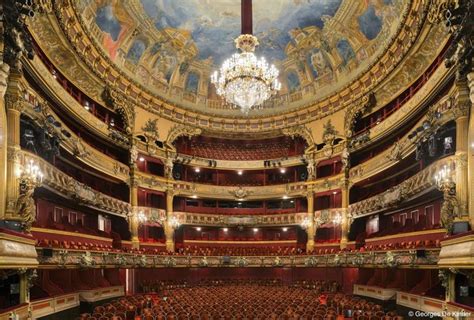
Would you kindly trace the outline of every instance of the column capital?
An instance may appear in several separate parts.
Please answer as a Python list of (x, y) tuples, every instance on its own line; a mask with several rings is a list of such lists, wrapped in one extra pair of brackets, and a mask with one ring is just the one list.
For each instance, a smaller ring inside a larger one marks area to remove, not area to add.
[(474, 71), (473, 71), (467, 74), (467, 85), (469, 89), (469, 95), (471, 103), (474, 104)]
[(23, 99), (16, 94), (10, 93), (6, 93), (5, 96), (5, 105), (8, 111), (15, 111), (19, 113), (20, 113), (24, 110), (25, 106)]

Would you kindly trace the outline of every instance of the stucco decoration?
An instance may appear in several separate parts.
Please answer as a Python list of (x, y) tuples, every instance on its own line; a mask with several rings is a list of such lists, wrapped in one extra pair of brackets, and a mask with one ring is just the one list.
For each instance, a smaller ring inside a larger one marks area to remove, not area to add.
[(167, 147), (173, 150), (175, 150), (173, 143), (178, 137), (185, 136), (190, 137), (200, 135), (203, 131), (199, 128), (179, 124), (174, 126), (169, 130), (166, 141), (165, 143)]

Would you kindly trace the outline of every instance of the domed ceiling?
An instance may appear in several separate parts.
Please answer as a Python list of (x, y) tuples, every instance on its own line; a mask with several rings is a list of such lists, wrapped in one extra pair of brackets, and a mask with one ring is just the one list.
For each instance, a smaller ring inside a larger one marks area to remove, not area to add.
[[(223, 60), (235, 52), (234, 39), (240, 34), (240, 0), (111, 0), (89, 1), (82, 0), (75, 3), (87, 32), (94, 39), (111, 61), (129, 76), (160, 97), (184, 107), (214, 114), (239, 115), (239, 111), (234, 110), (219, 98), (209, 80), (210, 74), (219, 67)], [(341, 89), (362, 74), (384, 51), (396, 35), (409, 1), (399, 0), (253, 0), (254, 34), (259, 38), (260, 44), (255, 54), (278, 66), (283, 87), (279, 95), (254, 113), (266, 115), (303, 107)]]

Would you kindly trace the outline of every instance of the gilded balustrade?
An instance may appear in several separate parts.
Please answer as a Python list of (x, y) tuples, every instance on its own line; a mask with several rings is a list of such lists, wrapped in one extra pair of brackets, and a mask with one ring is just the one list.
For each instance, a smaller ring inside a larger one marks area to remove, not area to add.
[[(48, 121), (45, 117), (53, 117), (55, 121), (62, 125), (58, 128), (51, 126), (53, 130), (57, 130), (58, 136), (62, 137), (61, 143), (61, 147), (65, 149), (78, 160), (91, 167), (108, 175), (125, 182), (129, 180), (129, 172), (130, 170), (128, 166), (114, 159), (99, 151), (85, 142), (64, 124), (60, 118), (44, 103), (41, 104), (42, 111), (35, 111), (35, 106), (25, 100), (24, 103), (25, 107), (23, 112), (36, 121), (39, 126), (41, 126)], [(63, 133), (67, 131), (70, 137), (64, 137)]]
[(38, 257), (41, 268), (54, 268), (63, 267), (84, 269), (112, 267), (119, 268), (158, 268), (181, 267), (301, 267), (383, 267), (387, 268), (400, 267), (435, 267), (438, 261), (439, 249), (428, 249), (425, 256), (418, 257), (415, 250), (378, 251), (366, 252), (341, 252), (333, 254), (303, 255), (275, 256), (231, 256), (229, 261), (220, 256), (158, 255), (138, 254), (114, 252), (103, 252), (76, 250), (53, 249), (52, 257), (42, 255), (42, 249), (38, 248)]
[(323, 178), (308, 182), (305, 181), (285, 184), (265, 186), (221, 186), (174, 180), (169, 180), (165, 178), (142, 172), (137, 172), (135, 176), (138, 186), (162, 192), (166, 192), (171, 186), (174, 191), (174, 196), (183, 196), (187, 197), (196, 196), (205, 198), (222, 199), (239, 199), (252, 200), (263, 199), (280, 198), (285, 196), (290, 197), (301, 197), (306, 196), (307, 190), (307, 186), (310, 184), (314, 185), (314, 191), (315, 193), (332, 189), (338, 189), (343, 174), (340, 174), (326, 178)]
[(112, 138), (112, 129), (104, 122), (85, 109), (77, 100), (73, 98), (69, 92), (54, 78), (50, 71), (36, 55), (32, 61), (29, 60), (25, 61), (25, 69), (34, 77), (36, 81), (47, 95), (53, 99), (62, 109), (66, 111), (85, 128), (90, 131), (95, 133), (100, 137), (112, 143), (116, 143), (122, 145), (119, 140)]
[(182, 212), (178, 211), (173, 213), (180, 223), (186, 225), (211, 226), (241, 226), (245, 225), (250, 226), (278, 226), (297, 225), (301, 225), (308, 213), (304, 212), (283, 214), (251, 215), (228, 215)]
[(33, 160), (39, 166), (41, 171), (44, 175), (42, 186), (60, 193), (66, 197), (75, 199), (78, 203), (92, 207), (97, 210), (125, 217), (131, 210), (130, 204), (99, 192), (67, 175), (41, 158), (35, 155), (25, 151), (21, 151), (19, 155), (22, 164), (26, 164), (28, 161)]
[[(383, 151), (372, 158), (358, 165), (351, 168), (349, 173), (352, 184), (362, 181), (395, 165), (396, 164), (415, 150), (417, 140), (410, 140), (409, 136), (412, 131), (421, 126), (426, 120), (433, 126), (441, 126), (454, 119), (455, 117), (455, 102), (454, 91), (450, 91), (450, 93), (438, 101), (435, 105), (431, 106), (429, 111), (414, 125), (412, 130), (406, 134), (397, 141), (389, 148)], [(434, 119), (433, 115), (437, 112), (441, 113), (439, 119)]]
[[(442, 63), (430, 77), (421, 89), (420, 89), (407, 101), (397, 110), (382, 121), (370, 129), (368, 133), (367, 141), (354, 147), (352, 151), (359, 150), (391, 133), (395, 130), (400, 129), (400, 125), (406, 122), (422, 108), (426, 105), (426, 100), (435, 95), (437, 91), (442, 90), (443, 87), (448, 79), (454, 74), (454, 68), (447, 69)], [(451, 90), (450, 96), (453, 94)], [(440, 100), (437, 104), (441, 104)]]
[(459, 159), (455, 156), (450, 156), (437, 161), (426, 168), (399, 184), (390, 188), (386, 191), (358, 202), (349, 205), (349, 214), (354, 218), (362, 216), (386, 209), (395, 207), (403, 201), (408, 199), (422, 192), (425, 192), (431, 189), (434, 189), (436, 184), (434, 178), (435, 174), (446, 165), (447, 166), (454, 169)]

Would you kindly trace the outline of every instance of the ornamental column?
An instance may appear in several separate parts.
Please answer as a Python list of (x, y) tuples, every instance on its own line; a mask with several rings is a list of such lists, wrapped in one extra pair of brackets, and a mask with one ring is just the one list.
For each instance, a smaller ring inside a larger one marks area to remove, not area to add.
[(4, 214), (6, 207), (7, 174), (7, 146), (6, 144), (8, 140), (7, 127), (7, 117), (5, 105), (5, 93), (7, 89), (7, 81), (9, 74), (10, 67), (7, 64), (0, 62), (0, 219), (4, 219)]
[(453, 109), (456, 125), (456, 175), (455, 179), (456, 185), (456, 196), (459, 203), (459, 209), (458, 218), (464, 220), (469, 219), (469, 213), (468, 209), (469, 195), (468, 168), (469, 130), (469, 120), (468, 115), (471, 103), (469, 100), (469, 92), (467, 84), (465, 81), (456, 81), (455, 104)]
[(130, 186), (130, 202), (132, 207), (131, 212), (129, 216), (129, 229), (131, 234), (132, 248), (139, 248), (140, 244), (139, 243), (138, 231), (139, 227), (138, 212), (138, 184), (136, 180), (132, 176), (132, 180)]
[(315, 240), (314, 242), (315, 235), (316, 229), (315, 231), (314, 214), (314, 194), (312, 189), (309, 189), (307, 195), (307, 217), (308, 221), (306, 229), (307, 237), (306, 251), (311, 253), (314, 249)]
[[(468, 181), (467, 186), (468, 190), (468, 194), (470, 194), (474, 191), (470, 188), (474, 182), (474, 148), (472, 147), (474, 144), (474, 112), (469, 112), (473, 108), (474, 102), (474, 72), (472, 72), (467, 75), (467, 84), (469, 96), (469, 106), (468, 111), (469, 117), (468, 138), (467, 167), (467, 177)], [(468, 207), (469, 217), (471, 229), (474, 228), (474, 196), (470, 196), (468, 199)]]
[(166, 247), (167, 251), (172, 252), (174, 252), (175, 248), (174, 236), (175, 228), (173, 224), (172, 218), (173, 216), (173, 200), (174, 194), (172, 189), (171, 185), (166, 193), (166, 221), (165, 221), (163, 226), (166, 240)]
[(7, 199), (5, 219), (21, 221), (21, 217), (17, 214), (16, 205), (20, 190), (19, 180), (18, 174), (21, 167), (20, 158), (21, 147), (20, 146), (20, 118), (23, 106), (21, 99), (21, 93), (19, 87), (19, 82), (22, 77), (21, 72), (17, 71), (12, 71), (8, 81), (8, 85), (5, 97), (5, 103), (7, 111), (7, 161), (6, 165), (7, 173), (7, 187), (6, 191)]
[(343, 179), (341, 186), (341, 223), (341, 233), (340, 248), (344, 250), (347, 246), (348, 238), (348, 234), (351, 223), (348, 210), (349, 204), (349, 182), (347, 179)]

